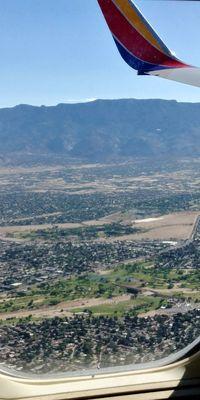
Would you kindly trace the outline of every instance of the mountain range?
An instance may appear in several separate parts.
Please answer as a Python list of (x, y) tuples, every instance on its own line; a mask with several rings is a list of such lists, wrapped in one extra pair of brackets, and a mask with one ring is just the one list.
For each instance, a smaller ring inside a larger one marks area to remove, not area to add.
[(26, 154), (30, 153), (38, 155), (44, 154), (61, 155), (94, 161), (118, 157), (166, 157), (170, 156), (177, 157), (200, 157), (200, 103), (180, 103), (173, 100), (151, 100), (121, 99), (119, 100), (97, 100), (92, 102), (75, 104), (59, 104), (55, 106), (43, 106), (39, 107), (27, 105), (19, 105), (12, 108), (0, 108), (0, 156), (14, 152)]

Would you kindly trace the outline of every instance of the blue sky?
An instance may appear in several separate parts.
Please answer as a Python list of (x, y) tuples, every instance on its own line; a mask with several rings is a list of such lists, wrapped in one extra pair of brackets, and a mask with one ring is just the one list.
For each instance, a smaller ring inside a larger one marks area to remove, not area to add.
[[(99, 9), (96, 0), (0, 0), (0, 107), (12, 106), (20, 103), (53, 105), (61, 102), (82, 101), (95, 98), (155, 98), (176, 99), (180, 101), (200, 101), (200, 89), (151, 77), (137, 77), (136, 73), (125, 64), (119, 55)], [(183, 2), (177, 1), (167, 1), (135, 0), (138, 6), (169, 47), (183, 60), (191, 64), (200, 66), (200, 2), (196, 1)]]

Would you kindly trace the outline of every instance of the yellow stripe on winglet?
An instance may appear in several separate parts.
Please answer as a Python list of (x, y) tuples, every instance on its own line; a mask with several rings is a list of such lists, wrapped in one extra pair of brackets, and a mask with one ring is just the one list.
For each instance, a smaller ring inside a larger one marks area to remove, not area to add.
[(134, 9), (129, 2), (130, 1), (124, 0), (114, 0), (114, 3), (120, 10), (131, 24), (136, 28), (139, 33), (155, 47), (163, 52), (162, 48), (155, 37), (153, 35)]

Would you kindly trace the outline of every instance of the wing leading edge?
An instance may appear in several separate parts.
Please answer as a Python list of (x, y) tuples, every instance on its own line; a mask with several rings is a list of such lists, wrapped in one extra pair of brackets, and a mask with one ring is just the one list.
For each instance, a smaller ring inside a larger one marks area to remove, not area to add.
[(200, 69), (186, 64), (174, 56), (162, 41), (131, 0), (97, 0), (101, 9), (112, 35), (118, 49), (122, 57), (127, 64), (134, 69), (137, 70), (139, 75), (151, 75), (161, 77), (167, 79), (176, 81), (190, 85), (200, 87)]

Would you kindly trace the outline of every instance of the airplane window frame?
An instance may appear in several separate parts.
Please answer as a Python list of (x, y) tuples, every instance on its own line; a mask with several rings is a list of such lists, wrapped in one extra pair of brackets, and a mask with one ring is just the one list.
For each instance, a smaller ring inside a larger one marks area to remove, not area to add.
[(0, 399), (3, 400), (13, 399), (18, 400), (23, 399), (29, 400), (46, 399), (51, 400), (80, 399), (87, 398), (95, 399), (99, 398), (128, 399), (163, 399), (172, 398), (180, 395), (182, 399), (189, 396), (200, 396), (200, 337), (183, 350), (175, 354), (157, 362), (153, 362), (142, 367), (131, 366), (129, 371), (108, 372), (104, 371), (95, 372), (90, 374), (75, 374), (70, 376), (64, 373), (58, 377), (54, 375), (50, 375), (46, 378), (23, 375), (7, 369), (0, 371), (0, 389), (1, 387)]

